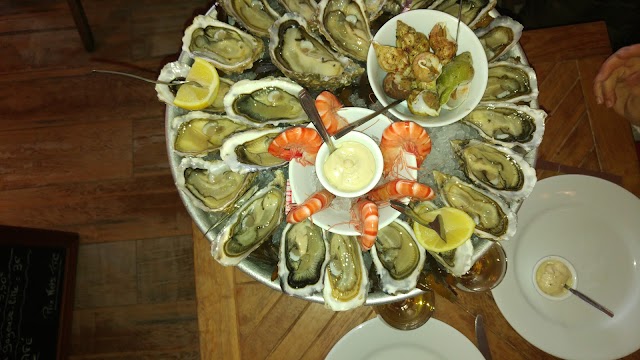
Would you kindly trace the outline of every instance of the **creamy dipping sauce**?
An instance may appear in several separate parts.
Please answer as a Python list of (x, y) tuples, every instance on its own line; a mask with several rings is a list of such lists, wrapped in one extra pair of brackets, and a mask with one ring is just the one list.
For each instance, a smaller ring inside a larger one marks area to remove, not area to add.
[(373, 155), (369, 149), (363, 144), (353, 141), (346, 141), (337, 145), (337, 149), (329, 155), (323, 165), (323, 172), (328, 182), (338, 190), (346, 192), (354, 192), (365, 188), (373, 179), (375, 175), (375, 160)]
[(563, 262), (556, 260), (547, 260), (538, 267), (535, 278), (539, 289), (546, 294), (553, 296), (558, 296), (563, 294), (567, 291), (564, 287), (564, 284), (571, 286), (570, 280), (572, 280), (572, 274), (570, 269)]

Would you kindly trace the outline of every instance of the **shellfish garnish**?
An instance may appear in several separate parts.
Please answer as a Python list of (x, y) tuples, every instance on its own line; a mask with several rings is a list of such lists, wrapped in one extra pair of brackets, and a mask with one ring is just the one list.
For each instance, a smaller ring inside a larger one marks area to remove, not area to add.
[[(496, 6), (498, 0), (462, 0), (462, 6), (461, 21), (468, 25), (472, 29), (476, 27), (479, 22), (489, 14), (487, 13)], [(458, 17), (460, 0), (435, 0), (428, 8), (445, 12), (453, 16)]]
[(356, 237), (330, 233), (328, 241), (329, 243), (329, 262), (326, 267), (324, 281), (323, 296), (327, 307), (335, 311), (342, 311), (351, 309), (360, 306), (365, 302), (368, 285), (368, 281), (367, 270), (364, 263), (362, 253), (358, 241)]
[(212, 243), (212, 256), (220, 263), (226, 266), (238, 264), (264, 242), (268, 240), (282, 221), (284, 214), (285, 197), (284, 188), (285, 181), (283, 172), (277, 169), (273, 182), (257, 192), (240, 207), (235, 212), (227, 221), (222, 229), (215, 237)]
[(224, 0), (222, 4), (227, 14), (232, 16), (246, 29), (253, 34), (260, 37), (268, 37), (268, 29), (279, 16), (279, 15), (269, 4), (266, 0)]
[(246, 130), (249, 127), (230, 119), (226, 116), (206, 113), (201, 111), (192, 111), (184, 115), (173, 118), (172, 126), (175, 130), (175, 138), (172, 144), (174, 150), (177, 154), (187, 156), (204, 156), (211, 152), (219, 149), (227, 137), (235, 133)]
[(474, 32), (480, 41), (485, 51), (487, 57), (487, 61), (491, 62), (505, 54), (508, 51), (517, 44), (522, 34), (523, 26), (518, 22), (507, 16), (499, 16), (494, 19), (487, 27), (481, 28)]
[(298, 94), (303, 87), (285, 78), (266, 77), (259, 80), (242, 80), (235, 83), (224, 97), (224, 105), (227, 115), (239, 122), (252, 126), (260, 126), (285, 124), (290, 125), (308, 122), (308, 118), (301, 105)]
[(424, 265), (425, 257), (425, 251), (418, 243), (410, 226), (404, 222), (397, 220), (386, 227), (379, 229), (375, 244), (370, 250), (372, 259), (378, 273), (383, 291), (390, 294), (396, 294), (410, 291), (416, 287), (418, 277)]
[(535, 170), (525, 161), (523, 157), (508, 148), (472, 139), (473, 140), (452, 140), (451, 145), (461, 163), (464, 172), (471, 181), (512, 201), (524, 198), (532, 191), (537, 179)]
[(323, 277), (326, 265), (329, 259), (329, 249), (324, 238), (323, 230), (308, 219), (296, 224), (288, 224), (283, 231), (280, 243), (280, 259), (278, 265), (281, 289), (286, 293), (299, 296), (308, 296), (323, 289)]
[(270, 169), (285, 165), (289, 162), (271, 155), (268, 151), (269, 146), (272, 140), (286, 128), (270, 128), (258, 130), (248, 130), (237, 134), (230, 137), (225, 141), (220, 149), (220, 157), (233, 171), (241, 173), (251, 172)]
[(231, 171), (229, 167), (222, 161), (206, 161), (200, 158), (192, 158), (188, 157), (182, 159), (177, 171), (176, 185), (181, 190), (189, 197), (195, 206), (205, 211), (223, 211), (230, 207), (251, 185), (255, 178), (255, 174), (239, 174)]
[(335, 49), (344, 54), (357, 60), (366, 61), (367, 56), (372, 37), (369, 24), (368, 17), (365, 12), (365, 7), (362, 0), (322, 0), (318, 5), (319, 31), (331, 44)]
[(274, 23), (270, 30), (269, 54), (273, 63), (289, 78), (307, 87), (318, 89), (327, 89), (332, 90), (352, 83), (364, 72), (363, 68), (352, 60), (331, 50), (324, 42), (310, 31), (306, 20), (297, 14), (287, 13)]
[(538, 89), (537, 78), (535, 72), (531, 67), (520, 64), (515, 64), (509, 61), (501, 61), (488, 64), (488, 80), (486, 89), (481, 101), (506, 101), (516, 103), (522, 101), (530, 101), (536, 99), (538, 95)]
[(508, 240), (516, 233), (517, 221), (514, 210), (512, 211), (507, 203), (498, 196), (483, 189), (461, 180), (457, 177), (434, 171), (433, 173), (437, 184), (440, 198), (447, 205), (461, 210), (465, 212), (474, 219), (476, 226), (474, 231), (479, 237), (496, 240)]
[(251, 67), (255, 61), (261, 57), (264, 49), (263, 41), (235, 27), (215, 19), (214, 17), (206, 15), (199, 15), (194, 18), (193, 23), (186, 29), (182, 40), (182, 49), (192, 57), (197, 56), (205, 58), (217, 68), (227, 72), (239, 73)]
[(545, 120), (547, 113), (543, 110), (531, 108), (525, 105), (517, 105), (505, 102), (503, 103), (481, 103), (465, 117), (462, 120), (467, 124), (478, 130), (479, 134), (484, 138), (492, 142), (508, 147), (518, 146), (528, 151), (537, 147), (542, 140), (545, 127)]

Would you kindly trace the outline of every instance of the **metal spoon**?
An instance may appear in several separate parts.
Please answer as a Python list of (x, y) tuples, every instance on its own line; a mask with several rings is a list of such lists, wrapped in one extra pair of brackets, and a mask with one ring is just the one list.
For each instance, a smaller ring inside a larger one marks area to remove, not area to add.
[(455, 41), (457, 45), (458, 43), (458, 37), (460, 25), (462, 9), (462, 0), (460, 0), (459, 3), (459, 9), (457, 27)]
[(305, 112), (312, 122), (325, 143), (326, 143), (329, 149), (330, 153), (334, 152), (336, 148), (333, 142), (324, 125), (315, 105), (315, 100), (311, 94), (307, 90), (303, 88), (298, 95), (302, 106)]
[(447, 243), (445, 234), (441, 233), (440, 229), (434, 228), (437, 223), (437, 219), (433, 223), (429, 223), (421, 218), (412, 208), (397, 200), (390, 200), (390, 206), (395, 210), (407, 216), (417, 223), (423, 226), (431, 229), (437, 232), (445, 243)]
[(570, 292), (597, 309), (601, 311), (610, 317), (614, 317), (614, 313), (613, 312), (602, 305), (598, 303), (586, 295), (581, 292), (577, 290), (572, 288), (566, 284), (564, 284), (564, 288), (570, 291)]
[(362, 125), (372, 119), (376, 117), (380, 114), (404, 101), (404, 99), (397, 99), (388, 105), (379, 110), (353, 122), (346, 126), (340, 129), (337, 133), (333, 135), (334, 139), (339, 139), (356, 128)]
[(173, 80), (169, 82), (164, 81), (154, 80), (138, 76), (133, 74), (115, 71), (107, 70), (95, 70), (95, 69), (91, 72), (98, 73), (113, 74), (118, 75), (125, 76), (151, 83), (170, 86), (183, 85), (187, 84), (198, 87), (202, 87), (202, 85), (195, 81), (177, 80)]

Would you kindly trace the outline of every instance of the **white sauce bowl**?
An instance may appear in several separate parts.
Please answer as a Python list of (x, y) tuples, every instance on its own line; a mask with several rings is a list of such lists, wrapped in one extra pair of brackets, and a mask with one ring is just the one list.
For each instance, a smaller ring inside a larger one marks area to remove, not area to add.
[(571, 273), (570, 281), (570, 285), (573, 289), (577, 287), (577, 275), (576, 271), (574, 267), (569, 261), (562, 257), (554, 255), (550, 255), (543, 258), (538, 261), (535, 265), (533, 269), (532, 279), (534, 287), (539, 294), (547, 299), (555, 301), (562, 300), (566, 299), (572, 295), (570, 291), (565, 289), (563, 293), (557, 296), (553, 296), (546, 293), (538, 286), (537, 278), (536, 275), (539, 267), (544, 263), (548, 261), (555, 261), (563, 263), (569, 269)]

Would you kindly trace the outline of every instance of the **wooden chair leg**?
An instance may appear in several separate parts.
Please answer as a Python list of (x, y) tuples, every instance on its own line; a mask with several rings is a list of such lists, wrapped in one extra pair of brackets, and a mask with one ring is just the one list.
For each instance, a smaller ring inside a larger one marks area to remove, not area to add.
[(83, 8), (80, 0), (67, 0), (76, 26), (79, 33), (84, 46), (87, 51), (92, 52), (95, 48), (93, 36)]

